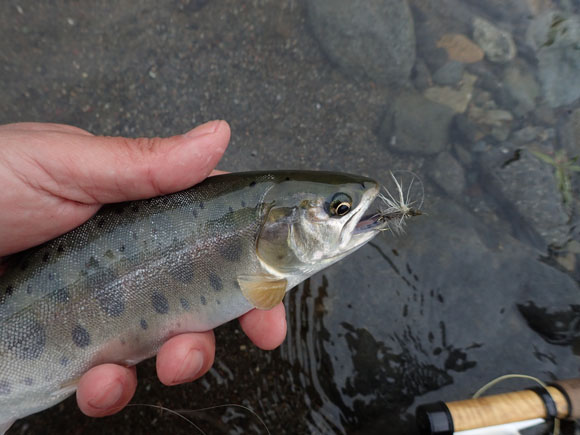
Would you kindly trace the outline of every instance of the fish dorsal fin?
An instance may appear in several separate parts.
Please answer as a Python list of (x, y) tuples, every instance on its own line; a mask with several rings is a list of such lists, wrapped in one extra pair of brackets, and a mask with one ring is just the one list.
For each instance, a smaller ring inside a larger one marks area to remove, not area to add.
[(242, 292), (246, 299), (256, 308), (263, 310), (268, 310), (274, 307), (280, 303), (285, 295), (287, 284), (287, 279), (265, 274), (257, 275), (244, 275), (238, 277), (238, 282)]

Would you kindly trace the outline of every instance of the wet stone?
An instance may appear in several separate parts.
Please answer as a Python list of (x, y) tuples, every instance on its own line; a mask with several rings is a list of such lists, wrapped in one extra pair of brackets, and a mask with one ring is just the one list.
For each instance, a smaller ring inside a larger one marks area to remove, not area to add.
[(72, 331), (72, 338), (73, 342), (77, 347), (84, 348), (90, 344), (90, 336), (87, 330), (83, 327), (77, 324)]
[(209, 278), (210, 284), (215, 291), (219, 291), (222, 290), (223, 286), (222, 282), (220, 277), (214, 273), (210, 273)]
[(12, 325), (5, 325), (0, 332), (0, 343), (2, 347), (15, 354), (18, 359), (36, 359), (40, 357), (46, 345), (46, 332), (42, 325), (35, 319), (28, 316)]
[(169, 306), (167, 298), (162, 294), (161, 293), (155, 292), (151, 297), (151, 299), (152, 305), (156, 312), (160, 314), (165, 314), (169, 312)]

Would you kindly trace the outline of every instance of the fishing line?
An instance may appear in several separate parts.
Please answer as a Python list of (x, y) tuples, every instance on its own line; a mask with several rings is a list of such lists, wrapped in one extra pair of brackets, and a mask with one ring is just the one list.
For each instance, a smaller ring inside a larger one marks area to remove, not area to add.
[(178, 417), (188, 422), (197, 430), (203, 435), (207, 435), (203, 430), (192, 421), (183, 415), (178, 412), (168, 408), (158, 405), (149, 404), (141, 403), (135, 404), (128, 404), (127, 407), (137, 407), (141, 406), (143, 407), (147, 407), (160, 410), (165, 411)]
[[(486, 384), (476, 391), (472, 397), (474, 399), (476, 399), (489, 389), (499, 383), (506, 380), (515, 378), (531, 380), (537, 383), (551, 396), (547, 388), (548, 387), (544, 382), (537, 378), (529, 375), (521, 374), (508, 374), (497, 377)], [(560, 419), (554, 416), (554, 426), (553, 435), (560, 435)]]
[(162, 406), (149, 404), (130, 404), (126, 406), (143, 406), (166, 411), (174, 415), (178, 416), (182, 419), (188, 422), (203, 435), (207, 435), (203, 430), (192, 421), (183, 415), (185, 413), (190, 413), (207, 411), (219, 408), (224, 408), (229, 407), (240, 408), (247, 411), (255, 417), (265, 429), (267, 434), (272, 435), (263, 419), (254, 411), (250, 408), (246, 406), (232, 403), (232, 404), (215, 405), (209, 407), (201, 408), (190, 410), (173, 410)]

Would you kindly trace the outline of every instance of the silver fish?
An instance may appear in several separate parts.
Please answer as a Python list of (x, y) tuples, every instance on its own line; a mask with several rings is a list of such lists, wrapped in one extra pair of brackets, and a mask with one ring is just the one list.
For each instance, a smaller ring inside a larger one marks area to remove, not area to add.
[(91, 367), (105, 362), (129, 366), (155, 355), (162, 343), (178, 333), (210, 330), (255, 308), (270, 309), (279, 303), (287, 291), (316, 272), (339, 260), (362, 246), (386, 227), (384, 214), (366, 212), (379, 193), (379, 183), (366, 177), (326, 172), (283, 171), (230, 174), (212, 177), (188, 190), (147, 200), (107, 205), (85, 224), (54, 240), (15, 256), (8, 270), (0, 279), (0, 432), (7, 429), (13, 421), (57, 404), (75, 391), (78, 379)]

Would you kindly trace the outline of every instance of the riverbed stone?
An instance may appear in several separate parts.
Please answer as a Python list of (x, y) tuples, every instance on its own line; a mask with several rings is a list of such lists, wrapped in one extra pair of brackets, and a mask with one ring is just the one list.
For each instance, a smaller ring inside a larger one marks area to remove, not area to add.
[(514, 58), (516, 54), (516, 47), (512, 36), (509, 32), (500, 29), (491, 23), (479, 17), (474, 19), (474, 32), (473, 36), (475, 41), (483, 50), (486, 56), (491, 62), (500, 63), (504, 63), (508, 62)]
[(464, 63), (473, 63), (481, 61), (484, 57), (484, 53), (481, 48), (465, 35), (459, 34), (444, 34), (437, 42), (437, 47), (444, 48), (447, 52), (449, 59)]
[(465, 72), (461, 83), (458, 88), (447, 86), (437, 86), (431, 87), (425, 90), (424, 95), (428, 100), (450, 107), (454, 112), (459, 113), (465, 112), (473, 94), (474, 85), (477, 80), (476, 76)]
[(429, 169), (429, 175), (434, 182), (446, 193), (452, 197), (457, 197), (464, 191), (466, 184), (465, 175), (465, 171), (462, 165), (448, 152), (441, 152), (430, 162)]
[(461, 80), (463, 76), (464, 68), (463, 63), (457, 61), (451, 60), (445, 64), (434, 73), (432, 78), (434, 83), (443, 86), (454, 86)]
[(310, 26), (326, 55), (348, 75), (359, 78), (363, 76), (385, 86), (406, 83), (415, 60), (415, 40), (413, 20), (407, 2), (400, 0), (329, 0), (325, 1), (310, 0), (306, 2)]
[(544, 96), (549, 105), (554, 108), (570, 104), (580, 98), (580, 49), (580, 16), (557, 11), (552, 11), (538, 16), (530, 25), (527, 32), (528, 43), (536, 50), (536, 55), (538, 60), (539, 76), (542, 85)]
[(404, 94), (397, 99), (385, 117), (381, 127), (380, 136), (383, 143), (396, 151), (426, 154), (436, 154), (448, 148), (449, 144), (449, 129), (454, 113), (449, 107), (430, 101), (419, 94)]
[(562, 196), (558, 189), (553, 167), (539, 159), (526, 149), (520, 149), (507, 143), (500, 145), (483, 154), (480, 162), (485, 176), (486, 184), (496, 198), (503, 198), (504, 207), (511, 212), (516, 212), (520, 222), (513, 222), (520, 232), (527, 234), (530, 239), (534, 239), (539, 247), (545, 244), (557, 246), (563, 246), (567, 241), (569, 232), (568, 223), (569, 217), (563, 201)]

